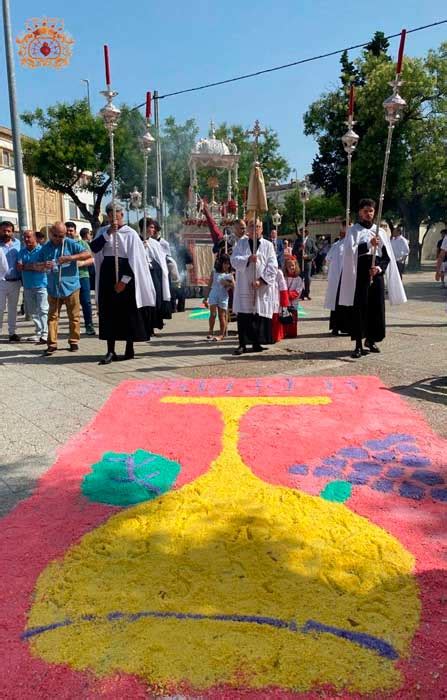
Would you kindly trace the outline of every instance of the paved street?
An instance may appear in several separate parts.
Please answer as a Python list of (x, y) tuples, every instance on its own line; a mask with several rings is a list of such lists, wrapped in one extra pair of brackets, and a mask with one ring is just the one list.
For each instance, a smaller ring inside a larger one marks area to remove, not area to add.
[[(351, 343), (346, 337), (334, 338), (327, 333), (327, 314), (322, 307), (326, 281), (315, 279), (312, 288), (312, 301), (302, 304), (307, 315), (300, 322), (298, 339), (285, 341), (261, 354), (235, 358), (230, 354), (237, 344), (234, 334), (222, 343), (210, 343), (205, 340), (208, 321), (189, 318), (190, 309), (199, 306), (200, 300), (189, 300), (186, 313), (176, 314), (165, 330), (149, 343), (138, 344), (136, 360), (102, 367), (96, 363), (104, 351), (104, 343), (95, 338), (82, 337), (80, 352), (74, 355), (63, 349), (50, 359), (42, 357), (41, 349), (24, 343), (13, 345), (3, 342), (0, 346), (0, 378), (2, 390), (0, 400), (3, 418), (0, 435), (1, 470), (0, 485), (0, 514), (5, 513), (30, 493), (37, 477), (52, 464), (57, 449), (93, 417), (115, 386), (125, 379), (152, 379), (174, 377), (241, 377), (285, 374), (292, 375), (377, 375), (394, 391), (404, 396), (424, 414), (431, 425), (439, 434), (447, 436), (447, 380), (445, 343), (446, 323), (445, 307), (446, 293), (433, 280), (433, 272), (427, 268), (422, 273), (409, 274), (404, 278), (410, 302), (402, 307), (387, 307), (388, 338), (382, 345), (382, 354), (355, 360), (350, 359)], [(20, 321), (19, 335), (31, 334), (31, 325)], [(67, 324), (64, 318), (61, 333), (66, 337)]]

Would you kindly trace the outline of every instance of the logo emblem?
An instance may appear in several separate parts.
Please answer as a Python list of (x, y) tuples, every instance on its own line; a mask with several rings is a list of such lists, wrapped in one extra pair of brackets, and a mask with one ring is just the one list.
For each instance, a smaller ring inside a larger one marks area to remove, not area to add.
[(64, 21), (53, 18), (33, 18), (25, 22), (25, 32), (16, 39), (20, 61), (21, 65), (30, 68), (48, 67), (61, 68), (69, 64), (72, 53), (72, 47), (74, 43), (74, 39), (64, 31)]

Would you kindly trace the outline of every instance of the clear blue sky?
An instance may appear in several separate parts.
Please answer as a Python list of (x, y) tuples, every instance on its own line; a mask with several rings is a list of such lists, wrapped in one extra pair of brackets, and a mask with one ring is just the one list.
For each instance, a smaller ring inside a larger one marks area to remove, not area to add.
[[(83, 97), (86, 89), (80, 78), (89, 78), (93, 110), (98, 111), (105, 102), (99, 91), (104, 88), (103, 43), (109, 43), (113, 86), (119, 93), (119, 100), (133, 105), (143, 101), (147, 90), (158, 89), (161, 94), (281, 64), (369, 40), (376, 28), (388, 34), (447, 18), (445, 0), (433, 0), (429, 3), (408, 3), (377, 0), (373, 3), (355, 1), (313, 0), (304, 3), (300, 0), (228, 0), (158, 1), (140, 0), (127, 4), (117, 0), (78, 0), (74, 2), (22, 0), (11, 3), (14, 38), (21, 33), (27, 18), (49, 16), (64, 19), (66, 29), (76, 41), (70, 66), (59, 71), (23, 69), (16, 60), (19, 111)], [(179, 122), (194, 116), (205, 136), (210, 119), (252, 125), (256, 118), (279, 131), (282, 153), (299, 173), (308, 172), (315, 152), (314, 141), (303, 135), (302, 115), (310, 103), (337, 82), (339, 71), (339, 56), (240, 82), (164, 100), (160, 103), (162, 117), (173, 114)], [(447, 39), (447, 24), (408, 36), (406, 49), (409, 55), (420, 56)], [(0, 58), (1, 80), (0, 124), (10, 125), (3, 41)], [(395, 38), (391, 48), (396, 54), (398, 42)]]

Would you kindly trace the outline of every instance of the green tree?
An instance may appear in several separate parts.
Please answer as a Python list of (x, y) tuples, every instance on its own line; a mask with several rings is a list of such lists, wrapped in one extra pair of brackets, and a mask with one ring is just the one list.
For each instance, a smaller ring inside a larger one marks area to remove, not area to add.
[[(326, 221), (338, 217), (343, 217), (345, 213), (345, 208), (339, 194), (328, 196), (315, 196), (310, 198), (306, 205), (306, 224), (310, 221)], [(281, 228), (284, 233), (296, 233), (302, 225), (302, 215), (303, 209), (298, 190), (295, 189), (286, 196), (284, 206), (284, 213)]]
[[(68, 195), (80, 210), (84, 218), (90, 222), (92, 228), (97, 228), (103, 199), (110, 187), (109, 161), (110, 155), (108, 134), (100, 117), (92, 115), (85, 99), (70, 104), (60, 103), (48, 108), (46, 113), (40, 108), (22, 115), (22, 119), (28, 126), (37, 126), (42, 134), (39, 140), (25, 139), (23, 146), (25, 172), (29, 175), (38, 177), (45, 186)], [(129, 188), (141, 181), (141, 155), (138, 150), (136, 135), (139, 127), (139, 115), (124, 106), (115, 138), (116, 152), (116, 174), (118, 191)], [(79, 196), (83, 190), (94, 194), (94, 205), (92, 213)]]
[(386, 38), (384, 33), (380, 31), (376, 31), (372, 40), (367, 44), (365, 48), (365, 52), (370, 54), (376, 57), (382, 56), (386, 56), (387, 60), (391, 60), (387, 53), (389, 46), (389, 42)]
[[(24, 143), (24, 165), (26, 173), (39, 178), (45, 186), (68, 195), (79, 208), (85, 218), (95, 229), (98, 225), (103, 197), (110, 191), (109, 158), (109, 139), (101, 118), (91, 114), (86, 101), (82, 100), (70, 104), (60, 103), (48, 108), (45, 113), (41, 108), (21, 116), (28, 126), (38, 127), (42, 135), (39, 140), (26, 139)], [(182, 216), (188, 199), (189, 173), (188, 162), (199, 132), (196, 120), (188, 118), (183, 124), (177, 123), (174, 117), (168, 115), (163, 124), (160, 132), (162, 160), (164, 197), (171, 215)], [(135, 186), (141, 191), (144, 177), (141, 138), (147, 128), (142, 113), (121, 104), (121, 114), (115, 136), (115, 152), (117, 195), (126, 200)], [(266, 135), (259, 147), (259, 158), (267, 181), (287, 176), (289, 169), (286, 161), (279, 153), (279, 142), (277, 133), (268, 128)], [(247, 186), (253, 157), (253, 147), (242, 126), (222, 124), (217, 130), (217, 138), (230, 139), (235, 143), (240, 154), (240, 193)], [(148, 203), (156, 193), (155, 148), (148, 161)], [(94, 209), (92, 213), (79, 196), (83, 190), (94, 194)], [(211, 172), (201, 171), (199, 189), (202, 195), (210, 193), (206, 181)], [(222, 186), (221, 195), (227, 190), (221, 174)]]
[[(240, 156), (239, 163), (239, 196), (248, 186), (250, 173), (254, 157), (254, 151), (253, 140), (244, 127), (236, 124), (230, 125), (224, 122), (216, 130), (216, 138), (234, 143)], [(259, 139), (258, 157), (266, 183), (275, 180), (282, 180), (288, 177), (290, 169), (286, 159), (280, 153), (280, 145), (277, 133), (270, 127), (265, 127), (265, 135)]]
[(187, 119), (184, 124), (178, 124), (172, 115), (165, 119), (162, 129), (161, 142), (164, 198), (168, 204), (171, 211), (176, 214), (182, 216), (188, 200), (188, 189), (190, 181), (188, 162), (199, 133), (199, 129), (194, 118)]
[[(405, 59), (402, 94), (407, 104), (402, 120), (395, 128), (391, 153), (384, 209), (386, 218), (392, 222), (401, 220), (410, 238), (410, 265), (413, 269), (419, 266), (419, 229), (423, 222), (438, 214), (440, 207), (446, 206), (447, 176), (447, 158), (445, 146), (447, 138), (447, 42), (437, 51), (430, 51), (424, 59)], [(390, 95), (389, 81), (394, 77), (394, 68), (383, 49), (378, 52), (375, 46), (356, 61), (356, 66), (365, 83), (358, 88), (356, 103), (356, 130), (361, 139), (353, 158), (352, 187), (353, 211), (359, 196), (370, 196), (377, 199), (380, 189), (387, 129), (382, 106), (384, 99)], [(320, 150), (313, 163), (312, 181), (323, 188), (327, 194), (339, 193), (344, 198), (346, 194), (346, 158), (340, 138), (343, 133), (347, 102), (346, 87), (341, 87), (325, 94), (310, 106), (304, 118), (306, 134), (315, 137)]]
[(353, 62), (349, 60), (348, 53), (346, 49), (342, 54), (340, 60), (341, 70), (340, 79), (343, 86), (348, 86), (352, 83), (359, 84), (359, 77), (358, 72)]

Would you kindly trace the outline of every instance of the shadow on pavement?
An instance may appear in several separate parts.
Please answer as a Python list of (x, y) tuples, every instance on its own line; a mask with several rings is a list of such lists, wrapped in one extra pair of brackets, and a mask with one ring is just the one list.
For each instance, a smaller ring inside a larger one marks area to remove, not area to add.
[(389, 390), (402, 395), (434, 403), (438, 403), (447, 406), (447, 377), (432, 377), (405, 385), (398, 385), (393, 387), (389, 387)]

